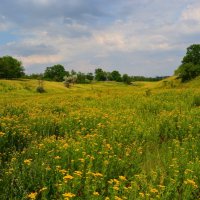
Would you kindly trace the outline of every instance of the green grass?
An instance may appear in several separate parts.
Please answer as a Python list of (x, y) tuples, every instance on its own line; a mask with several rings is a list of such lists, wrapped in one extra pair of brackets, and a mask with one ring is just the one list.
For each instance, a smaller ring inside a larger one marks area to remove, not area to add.
[(69, 89), (65, 88), (62, 83), (45, 82), (44, 87), (47, 92), (42, 94), (36, 92), (37, 80), (0, 80), (0, 141), (1, 161), (0, 186), (1, 190), (0, 199), (50, 199), (117, 199), (182, 199), (200, 199), (200, 148), (199, 144), (200, 134), (199, 79), (183, 84), (174, 78), (169, 78), (175, 82), (173, 87), (163, 85), (163, 81), (152, 83), (139, 83), (128, 86), (121, 83), (106, 82), (83, 85), (75, 85)]

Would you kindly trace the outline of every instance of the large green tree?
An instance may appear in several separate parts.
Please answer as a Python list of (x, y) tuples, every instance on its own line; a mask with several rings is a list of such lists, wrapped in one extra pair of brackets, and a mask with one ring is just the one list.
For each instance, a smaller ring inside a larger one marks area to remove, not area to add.
[(22, 65), (22, 62), (10, 56), (3, 56), (5, 57), (0, 57), (0, 78), (7, 78), (5, 79), (14, 78), (19, 78), (23, 76), (24, 74), (24, 69)]
[(95, 68), (95, 80), (100, 81), (106, 81), (107, 80), (107, 76), (105, 75), (107, 75), (105, 71), (104, 72), (101, 68), (97, 68), (96, 70)]
[(44, 78), (48, 80), (59, 81), (57, 82), (61, 81), (59, 82), (63, 81), (63, 77), (67, 75), (69, 75), (69, 73), (65, 71), (65, 69), (62, 65), (58, 64), (50, 67), (47, 67), (44, 73)]
[(179, 67), (175, 72), (176, 75), (181, 78), (183, 82), (186, 81), (190, 80), (200, 75), (200, 44), (194, 44), (190, 46), (187, 49), (186, 55), (184, 56), (182, 60), (182, 64)]
[(191, 63), (195, 65), (200, 65), (200, 44), (194, 44), (190, 46), (187, 49), (186, 55), (183, 57), (182, 64)]
[(128, 76), (128, 74), (124, 74), (122, 77), (122, 81), (127, 84), (131, 84), (131, 78), (132, 77)]
[(115, 70), (111, 72), (112, 79), (115, 81), (120, 82), (122, 81), (122, 79), (121, 74), (119, 73), (120, 72)]

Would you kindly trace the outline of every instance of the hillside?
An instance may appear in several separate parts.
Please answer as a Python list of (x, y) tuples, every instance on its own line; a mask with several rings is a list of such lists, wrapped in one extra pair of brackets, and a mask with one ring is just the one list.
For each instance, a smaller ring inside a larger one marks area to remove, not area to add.
[(69, 89), (64, 87), (62, 83), (51, 82), (45, 81), (44, 86), (47, 92), (41, 94), (36, 92), (37, 80), (0, 80), (0, 157), (1, 163), (0, 184), (1, 188), (0, 199), (28, 199), (47, 200), (56, 199), (61, 200), (78, 199), (92, 199), (96, 200), (105, 199), (129, 200), (140, 199), (199, 199), (200, 171), (200, 151), (199, 146), (200, 134), (200, 96), (199, 79), (173, 87), (162, 85), (166, 81), (177, 81), (174, 76), (166, 80), (151, 83), (143, 82), (138, 82), (131, 85), (126, 85), (122, 83), (108, 82), (98, 82), (91, 84), (75, 85)]
[[(97, 82), (90, 84), (76, 84), (69, 89), (64, 87), (63, 83), (61, 82), (56, 82), (44, 81), (44, 87), (48, 94), (61, 93), (68, 91), (74, 91), (78, 89), (87, 90), (92, 88), (96, 89), (101, 88), (108, 88), (113, 87), (111, 88), (119, 89), (127, 87), (134, 87), (134, 89), (158, 89), (189, 88), (196, 88), (200, 86), (200, 77), (198, 77), (193, 80), (189, 81), (185, 83), (181, 83), (180, 79), (177, 79), (176, 75), (168, 78), (155, 82), (143, 82), (141, 81), (137, 82), (133, 82), (132, 85), (128, 86), (122, 83), (113, 82), (107, 81), (109, 82)], [(34, 94), (36, 93), (36, 89), (38, 85), (38, 80), (24, 79), (17, 79), (15, 80), (0, 80), (0, 93), (19, 94), (23, 95)]]
[(177, 78), (177, 76), (172, 76), (170, 77), (169, 77), (160, 81), (154, 82), (134, 82), (133, 85), (138, 86), (142, 88), (157, 89), (171, 89), (175, 88), (179, 89), (184, 88), (195, 88), (193, 89), (200, 87), (200, 77), (198, 77), (190, 81), (182, 83), (180, 79)]

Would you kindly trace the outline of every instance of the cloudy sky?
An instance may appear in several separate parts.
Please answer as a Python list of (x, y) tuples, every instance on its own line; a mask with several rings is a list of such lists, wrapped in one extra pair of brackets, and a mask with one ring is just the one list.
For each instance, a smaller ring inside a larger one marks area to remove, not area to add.
[(181, 62), (182, 58), (185, 54), (187, 47), (195, 43), (200, 43), (200, 0), (91, 0), (1, 0), (0, 5), (0, 56), (10, 55), (19, 59), (22, 61), (27, 73), (36, 73), (43, 72), (46, 67), (56, 64), (63, 64), (67, 70), (73, 69), (77, 71), (86, 72), (94, 72), (95, 68), (100, 67), (107, 71), (118, 70), (122, 73), (127, 73), (131, 75), (157, 76), (162, 75), (171, 75)]

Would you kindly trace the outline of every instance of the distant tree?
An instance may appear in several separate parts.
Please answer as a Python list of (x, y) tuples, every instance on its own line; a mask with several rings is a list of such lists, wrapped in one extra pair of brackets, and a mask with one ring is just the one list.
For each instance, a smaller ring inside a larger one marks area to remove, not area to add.
[(77, 75), (77, 83), (86, 83), (86, 75), (84, 73), (78, 72)]
[(93, 73), (87, 73), (86, 78), (87, 79), (90, 81), (91, 81), (95, 78), (94, 77)]
[(25, 75), (25, 78), (32, 79), (36, 79), (41, 80), (43, 78), (43, 74), (41, 73), (33, 73), (29, 75)]
[(186, 81), (190, 80), (200, 75), (200, 44), (194, 44), (190, 46), (187, 49), (186, 55), (184, 56), (182, 60), (182, 64), (179, 67), (175, 72), (176, 75), (178, 75), (178, 77), (182, 79), (183, 82)]
[(121, 82), (122, 80), (121, 74), (117, 71), (115, 70), (111, 72), (111, 75), (114, 81)]
[(75, 70), (72, 69), (71, 71), (71, 75), (76, 75), (77, 74)]
[(25, 75), (24, 73), (24, 69), (22, 65), (22, 62), (10, 56), (3, 56), (5, 57), (0, 57), (0, 78), (7, 78), (5, 79), (14, 78), (19, 78)]
[(131, 84), (131, 77), (126, 74), (125, 73), (122, 77), (122, 81), (127, 84)]
[(106, 81), (107, 79), (106, 72), (101, 69), (102, 68), (98, 68), (96, 69), (95, 70), (95, 80), (100, 81)]
[(113, 77), (111, 73), (112, 72), (106, 72), (107, 80), (109, 81), (113, 81)]
[(51, 67), (47, 67), (44, 73), (44, 78), (48, 80), (58, 81), (59, 82), (63, 81), (63, 77), (68, 74), (65, 70), (65, 69), (62, 65), (58, 64), (56, 65), (55, 65)]

